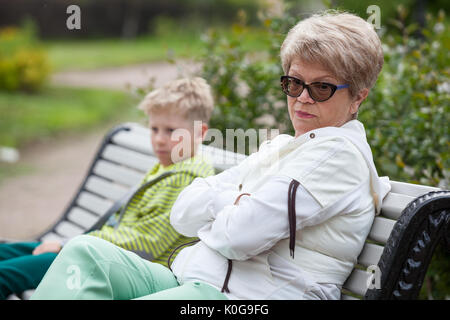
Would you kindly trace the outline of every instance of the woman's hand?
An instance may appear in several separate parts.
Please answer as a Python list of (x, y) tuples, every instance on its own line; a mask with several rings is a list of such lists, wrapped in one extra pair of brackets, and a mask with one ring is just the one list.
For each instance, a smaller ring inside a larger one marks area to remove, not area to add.
[(45, 241), (34, 249), (32, 253), (34, 255), (36, 255), (49, 252), (58, 253), (62, 248), (60, 242), (56, 241)]

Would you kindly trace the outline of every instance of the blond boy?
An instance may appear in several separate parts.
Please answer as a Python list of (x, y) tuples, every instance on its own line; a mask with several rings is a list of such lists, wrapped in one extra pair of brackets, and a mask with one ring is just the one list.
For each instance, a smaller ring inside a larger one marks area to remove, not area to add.
[[(213, 100), (210, 88), (204, 79), (194, 78), (173, 81), (147, 95), (138, 107), (148, 115), (152, 148), (159, 161), (145, 176), (140, 184), (143, 185), (165, 173), (171, 173), (156, 183), (134, 194), (123, 215), (116, 213), (104, 226), (81, 237), (89, 239), (101, 238), (132, 252), (147, 260), (165, 264), (173, 249), (191, 239), (185, 237), (176, 232), (170, 224), (170, 210), (179, 193), (197, 177), (205, 177), (214, 174), (212, 166), (196, 155), (197, 149), (201, 143), (208, 129), (208, 122), (213, 109)], [(0, 247), (0, 259), (2, 250), (15, 252), (15, 256), (0, 262), (0, 290), (0, 298), (29, 289), (36, 288), (42, 278), (62, 247), (59, 242), (44, 242), (42, 243), (16, 243), (6, 244), (4, 248)], [(2, 264), (7, 264), (3, 271)]]

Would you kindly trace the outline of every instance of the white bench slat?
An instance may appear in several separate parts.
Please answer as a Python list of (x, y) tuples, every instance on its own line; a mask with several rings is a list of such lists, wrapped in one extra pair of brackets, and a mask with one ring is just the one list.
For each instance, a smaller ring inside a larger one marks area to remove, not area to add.
[(151, 155), (154, 155), (153, 149), (151, 145), (150, 139), (150, 135), (143, 135), (138, 133), (134, 130), (129, 131), (121, 131), (112, 137), (112, 141), (116, 144), (125, 148), (134, 150), (140, 153)]
[(139, 171), (146, 172), (153, 166), (158, 162), (157, 158), (153, 156), (149, 155), (145, 155), (141, 153), (118, 146), (114, 145), (108, 145), (103, 152), (102, 157), (108, 160), (121, 164), (128, 166)]
[(92, 171), (97, 175), (106, 178), (113, 181), (116, 181), (130, 187), (134, 186), (140, 182), (144, 175), (142, 172), (139, 172), (126, 167), (115, 164), (108, 161), (103, 160), (99, 160)]
[(61, 236), (55, 233), (51, 232), (50, 232), (41, 237), (41, 242), (46, 241), (61, 241), (65, 239)]
[(351, 292), (356, 294), (362, 296), (366, 293), (368, 287), (367, 284), (368, 280), (371, 275), (370, 273), (359, 269), (354, 269), (349, 277), (344, 284), (343, 287)]
[(55, 227), (55, 231), (59, 234), (64, 237), (71, 238), (77, 235), (83, 234), (85, 230), (73, 224), (68, 221), (62, 221)]
[(375, 219), (370, 232), (368, 238), (377, 242), (382, 242), (380, 243), (386, 244), (386, 243), (393, 228), (396, 222), (395, 220), (387, 219), (386, 218), (377, 216)]
[(86, 209), (99, 215), (100, 216), (104, 215), (113, 204), (113, 202), (109, 200), (104, 199), (98, 196), (86, 191), (83, 191), (78, 198), (76, 203), (81, 207)]
[(440, 191), (441, 189), (439, 188), (409, 183), (394, 181), (390, 181), (391, 187), (391, 192), (394, 193), (402, 194), (410, 196), (415, 198), (432, 191)]
[(366, 267), (373, 265), (377, 265), (380, 258), (382, 254), (384, 247), (382, 246), (366, 242), (361, 253), (358, 258), (358, 263)]
[(69, 221), (71, 221), (81, 226), (87, 230), (97, 222), (99, 218), (100, 217), (89, 212), (78, 207), (75, 207), (69, 212), (67, 217)]
[[(111, 140), (119, 145), (135, 151), (155, 157), (153, 150), (150, 143), (150, 139), (151, 133), (149, 129), (137, 125), (132, 127), (132, 131), (126, 131), (120, 132)], [(247, 157), (244, 155), (235, 153), (230, 151), (204, 145), (201, 145), (201, 149), (199, 150), (199, 154), (206, 154), (211, 160), (214, 167), (220, 171), (229, 168), (238, 164)]]
[(85, 188), (90, 191), (96, 194), (103, 196), (108, 199), (116, 201), (123, 197), (129, 189), (122, 186), (106, 180), (96, 176), (92, 176), (87, 180)]
[(381, 214), (383, 216), (390, 219), (398, 220), (403, 210), (409, 203), (415, 199), (415, 197), (409, 196), (407, 195), (390, 192), (383, 200)]
[(142, 125), (138, 123), (129, 123), (129, 127), (130, 127), (132, 132), (136, 134), (139, 134), (144, 136), (148, 136), (148, 135), (150, 131), (148, 127), (144, 125)]

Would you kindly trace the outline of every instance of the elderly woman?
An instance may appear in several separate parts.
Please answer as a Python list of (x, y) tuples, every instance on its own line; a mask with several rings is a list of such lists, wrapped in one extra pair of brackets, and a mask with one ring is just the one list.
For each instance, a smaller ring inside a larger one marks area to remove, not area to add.
[[(143, 260), (124, 250), (97, 239), (90, 239), (85, 236), (67, 245), (55, 262), (62, 265), (56, 269), (65, 270), (70, 262), (64, 261), (64, 250), (81, 250), (80, 259), (93, 259), (92, 270), (81, 270), (78, 288), (70, 288), (52, 279), (52, 269), (38, 288), (34, 298), (119, 298), (125, 298), (168, 299), (339, 299), (341, 287), (352, 270), (389, 186), (378, 177), (362, 123), (356, 120), (359, 107), (376, 81), (383, 64), (383, 56), (380, 40), (370, 24), (355, 15), (344, 13), (326, 13), (308, 18), (291, 29), (281, 47), (281, 59), (285, 75), (281, 77), (281, 87), (287, 98), (288, 111), (296, 136), (281, 135), (261, 145), (260, 149), (237, 166), (211, 177), (195, 179), (193, 183), (181, 192), (171, 211), (171, 223), (178, 232), (189, 237), (197, 236), (200, 240), (197, 244), (181, 250), (171, 266), (170, 270)], [(133, 278), (124, 270), (139, 270)], [(99, 258), (103, 263), (94, 263)]]

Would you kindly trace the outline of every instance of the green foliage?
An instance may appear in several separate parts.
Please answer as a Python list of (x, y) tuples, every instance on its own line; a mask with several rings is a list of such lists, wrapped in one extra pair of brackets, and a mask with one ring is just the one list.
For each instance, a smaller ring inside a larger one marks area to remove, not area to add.
[(403, 37), (397, 38), (386, 36), (384, 42), (385, 64), (376, 85), (372, 90), (367, 101), (363, 103), (360, 116), (361, 121), (366, 124), (368, 137), (374, 151), (377, 168), (381, 173), (399, 180), (449, 188), (450, 171), (449, 140), (450, 108), (449, 104), (450, 92), (450, 57), (448, 53), (450, 43), (448, 35), (449, 27), (444, 25), (444, 15), (442, 11), (437, 19), (428, 16), (428, 27), (423, 31), (424, 39), (418, 39), (411, 36), (415, 29), (401, 23)]
[(392, 33), (391, 25), (392, 19), (396, 14), (398, 6), (401, 5), (405, 7), (414, 7), (416, 0), (398, 0), (394, 1), (390, 0), (362, 0), (358, 1), (344, 0), (336, 0), (335, 2), (337, 7), (343, 10), (351, 12), (363, 18), (368, 18), (367, 8), (372, 5), (377, 5), (380, 9), (380, 13), (381, 25), (389, 29), (388, 31)]
[(23, 28), (7, 27), (0, 29), (0, 90), (10, 91), (10, 92), (19, 90), (23, 91), (32, 92), (39, 90), (45, 82), (49, 74), (50, 70), (46, 54), (39, 46), (36, 40), (34, 29), (31, 23), (27, 23)]
[(419, 299), (436, 299), (441, 300), (450, 298), (450, 264), (449, 251), (444, 245), (442, 241), (437, 247), (435, 251), (429, 266), (421, 291), (419, 295)]
[(225, 35), (211, 28), (203, 37), (205, 44), (205, 52), (202, 57), (203, 69), (203, 76), (211, 85), (214, 92), (216, 104), (210, 123), (211, 127), (219, 129), (225, 134), (226, 128), (241, 128), (245, 130), (249, 128), (261, 129), (277, 126), (284, 131), (292, 131), (285, 107), (285, 97), (280, 90), (279, 78), (282, 73), (277, 52), (281, 43), (286, 25), (295, 22), (291, 17), (288, 22), (282, 19), (264, 19), (265, 29), (261, 38), (266, 48), (256, 52), (248, 50), (246, 46), (251, 29), (245, 23), (245, 16), (242, 16), (241, 22), (233, 24), (229, 35)]
[[(365, 125), (368, 141), (371, 146), (380, 176), (388, 175), (389, 179), (440, 187), (448, 190), (450, 183), (450, 137), (449, 133), (450, 113), (450, 62), (450, 32), (443, 10), (435, 17), (428, 14), (426, 28), (418, 31), (418, 24), (408, 24), (411, 15), (405, 7), (399, 6), (397, 20), (391, 20), (391, 26), (398, 28), (398, 32), (388, 32), (382, 36), (385, 64), (377, 82), (360, 109), (359, 118)], [(206, 49), (202, 58), (203, 75), (213, 87), (216, 100), (216, 109), (211, 120), (211, 127), (218, 128), (225, 134), (225, 128), (269, 128), (278, 127), (282, 133), (294, 134), (286, 107), (286, 99), (279, 87), (279, 78), (282, 74), (279, 58), (279, 48), (288, 31), (298, 20), (287, 13), (289, 5), (281, 17), (261, 16), (267, 47), (256, 52), (245, 50), (245, 36), (249, 29), (244, 20), (232, 27), (233, 40), (211, 29), (204, 37)], [(449, 254), (438, 248), (426, 275), (421, 298), (445, 298), (450, 293)], [(267, 124), (260, 121), (265, 117), (271, 120)]]

